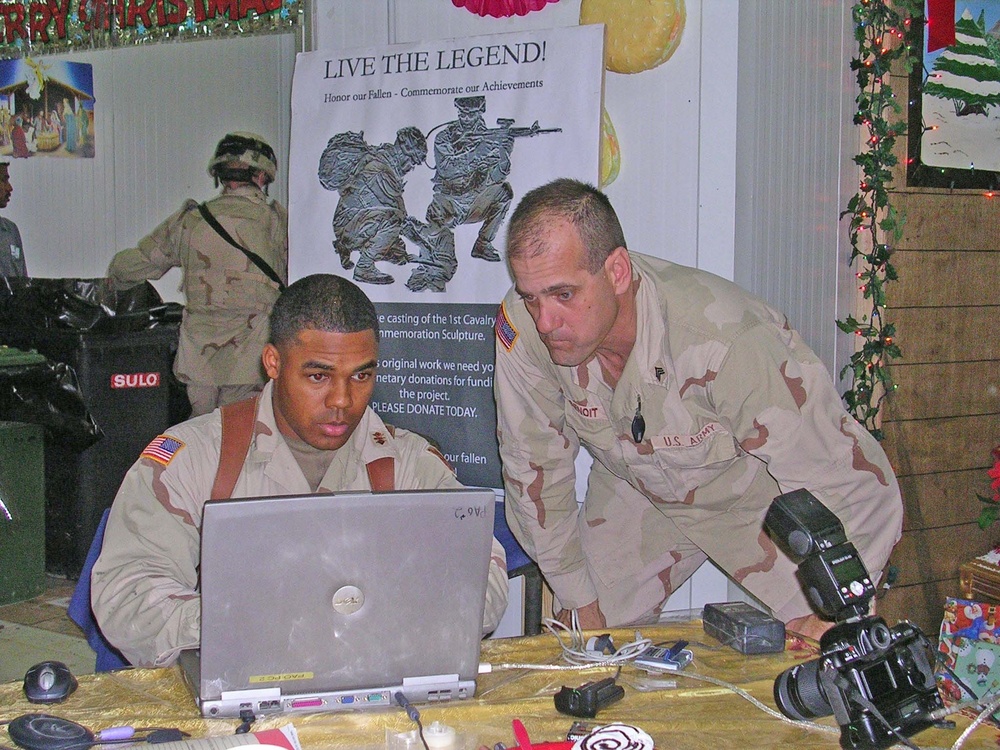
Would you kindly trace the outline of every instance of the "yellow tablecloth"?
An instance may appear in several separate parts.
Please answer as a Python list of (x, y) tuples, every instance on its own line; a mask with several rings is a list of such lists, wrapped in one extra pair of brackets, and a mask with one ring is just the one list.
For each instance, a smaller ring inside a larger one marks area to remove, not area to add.
[[(638, 689), (647, 673), (627, 665), (618, 677), (627, 692), (624, 698), (601, 712), (594, 721), (601, 723), (622, 722), (642, 728), (653, 737), (659, 750), (735, 747), (766, 748), (839, 748), (839, 731), (831, 716), (819, 721), (833, 731), (818, 731), (772, 717), (742, 697), (710, 684), (678, 675), (675, 688), (644, 691)], [(230, 735), (239, 722), (234, 720), (201, 720), (177, 667), (165, 669), (139, 669), (79, 677), (79, 689), (62, 705), (40, 706), (26, 702), (19, 682), (0, 685), (0, 722), (27, 713), (46, 713), (75, 721), (95, 730), (118, 725), (177, 727), (196, 737)], [(481, 676), (475, 699), (448, 704), (418, 706), (425, 727), (435, 720), (450, 726), (477, 743), (492, 748), (497, 742), (515, 746), (510, 721), (516, 717), (524, 723), (532, 742), (562, 740), (574, 719), (557, 712), (552, 698), (562, 685), (575, 686), (613, 674), (608, 668), (578, 672), (557, 672), (501, 669)], [(688, 640), (696, 658), (688, 670), (734, 683), (773, 709), (772, 692), (775, 676), (798, 661), (816, 657), (815, 647), (769, 655), (744, 656), (704, 634), (700, 621), (642, 629), (642, 634), (655, 642)], [(396, 708), (354, 713), (311, 714), (258, 720), (253, 729), (273, 729), (292, 722), (304, 748), (384, 748), (386, 731), (405, 733), (415, 727), (402, 710)], [(557, 640), (550, 633), (534, 637), (484, 641), (482, 662), (562, 664)], [(958, 714), (954, 730), (929, 729), (911, 738), (920, 748), (950, 747), (972, 720)], [(997, 748), (1000, 734), (996, 728), (983, 724), (964, 743), (963, 748)], [(634, 630), (611, 630), (614, 641), (618, 646), (633, 639)], [(0, 745), (13, 745), (1, 731)], [(656, 679), (674, 679), (674, 675), (662, 675)]]

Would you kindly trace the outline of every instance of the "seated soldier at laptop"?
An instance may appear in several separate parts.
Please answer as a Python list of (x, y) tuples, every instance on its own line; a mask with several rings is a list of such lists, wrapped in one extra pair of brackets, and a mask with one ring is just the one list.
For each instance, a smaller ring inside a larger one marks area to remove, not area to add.
[[(417, 434), (387, 426), (368, 405), (374, 388), (380, 326), (374, 305), (356, 285), (340, 276), (319, 274), (300, 279), (284, 291), (272, 310), (270, 338), (261, 358), (269, 381), (259, 397), (183, 422), (151, 442), (125, 477), (111, 510), (101, 553), (92, 571), (92, 608), (103, 634), (132, 664), (161, 666), (173, 663), (181, 650), (199, 646), (200, 633), (199, 563), (201, 511), (208, 498), (273, 496), (354, 490), (425, 489), (461, 487), (455, 474), (438, 450)], [(504, 549), (494, 538), (482, 632), (494, 630), (506, 606), (507, 580)]]

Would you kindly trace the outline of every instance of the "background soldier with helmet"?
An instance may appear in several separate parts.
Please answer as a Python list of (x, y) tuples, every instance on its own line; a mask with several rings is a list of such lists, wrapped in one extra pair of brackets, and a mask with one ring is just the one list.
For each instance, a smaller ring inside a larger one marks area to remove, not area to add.
[(222, 188), (220, 194), (202, 205), (191, 199), (132, 248), (115, 254), (106, 275), (121, 289), (162, 276), (171, 268), (182, 267), (185, 304), (174, 371), (180, 381), (186, 384), (193, 417), (208, 412), (223, 404), (238, 401), (263, 388), (264, 380), (260, 357), (269, 336), (268, 315), (287, 279), (287, 210), (267, 196), (266, 187), (276, 178), (277, 162), (273, 149), (264, 139), (251, 133), (231, 132), (219, 141), (207, 171)]

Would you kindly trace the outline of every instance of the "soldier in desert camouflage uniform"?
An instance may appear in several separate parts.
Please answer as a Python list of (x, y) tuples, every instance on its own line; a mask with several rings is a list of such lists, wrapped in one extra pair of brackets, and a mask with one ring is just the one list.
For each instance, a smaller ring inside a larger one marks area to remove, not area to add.
[[(300, 279), (281, 295), (272, 315), (272, 342), (265, 347), (263, 362), (270, 380), (257, 401), (252, 442), (230, 497), (272, 496), (373, 489), (367, 465), (390, 458), (394, 489), (454, 488), (462, 486), (441, 454), (418, 434), (388, 427), (368, 405), (374, 387), (378, 347), (378, 319), (374, 306), (355, 284), (339, 276), (317, 274)], [(198, 646), (200, 634), (200, 603), (198, 579), (202, 509), (212, 493), (220, 458), (222, 419), (218, 410), (181, 424), (154, 440), (127, 474), (113, 503), (102, 551), (92, 572), (92, 609), (104, 635), (132, 664), (161, 666), (172, 663), (182, 649)], [(495, 629), (508, 601), (504, 548), (494, 538), (483, 622), (484, 633)]]
[[(138, 247), (118, 252), (109, 266), (107, 276), (122, 287), (161, 277), (171, 268), (182, 266), (185, 305), (174, 372), (185, 383), (194, 416), (209, 412), (217, 406), (237, 401), (261, 389), (264, 380), (259, 357), (268, 338), (267, 318), (280, 287), (205, 221), (195, 201), (187, 200), (180, 209), (139, 242)], [(219, 143), (207, 171), (223, 186), (221, 194), (204, 205), (237, 243), (258, 255), (285, 284), (287, 280), (287, 213), (284, 207), (268, 198), (264, 189), (275, 178), (277, 165), (273, 149), (260, 137), (249, 133), (228, 133)]]
[[(829, 625), (815, 618), (794, 576), (795, 566), (763, 531), (763, 518), (774, 496), (804, 486), (839, 516), (870, 571), (880, 572), (901, 532), (902, 506), (896, 478), (878, 442), (845, 411), (825, 367), (779, 313), (727, 281), (707, 273), (628, 251), (611, 203), (591, 185), (559, 179), (526, 195), (510, 220), (507, 258), (516, 284), (503, 301), (497, 320), (495, 391), (508, 518), (516, 536), (539, 564), (562, 608), (557, 615), (566, 623), (575, 608), (584, 627), (654, 621), (668, 596), (708, 557), (768, 606), (794, 631), (815, 637)], [(585, 503), (578, 509), (574, 460), (582, 444), (593, 457)]]

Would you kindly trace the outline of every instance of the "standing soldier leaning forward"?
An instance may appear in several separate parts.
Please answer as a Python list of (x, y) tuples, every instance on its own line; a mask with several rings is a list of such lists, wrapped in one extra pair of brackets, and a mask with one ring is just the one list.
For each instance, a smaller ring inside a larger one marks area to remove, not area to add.
[[(618, 217), (606, 196), (591, 185), (561, 178), (526, 194), (512, 215), (507, 234), (507, 259), (515, 285), (504, 299), (497, 319), (495, 390), (508, 519), (515, 536), (538, 563), (561, 607), (557, 618), (569, 625), (574, 610), (583, 629), (656, 621), (666, 600), (708, 557), (784, 621), (790, 631), (816, 638), (832, 624), (817, 619), (795, 577), (795, 564), (764, 534), (763, 519), (775, 495), (805, 487), (839, 517), (870, 571), (880, 572), (901, 532), (901, 492), (886, 455), (872, 436), (845, 410), (826, 368), (779, 312), (729, 282), (705, 272), (628, 250)], [(593, 457), (583, 506), (577, 504), (575, 459), (582, 445)]]
[(275, 179), (277, 163), (273, 148), (257, 135), (236, 132), (227, 134), (217, 146), (207, 172), (223, 187), (219, 196), (201, 205), (190, 199), (135, 247), (118, 253), (109, 265), (108, 276), (116, 285), (126, 288), (144, 280), (161, 278), (171, 267), (183, 268), (181, 287), (186, 299), (174, 372), (186, 384), (193, 416), (207, 413), (221, 405), (241, 400), (264, 387), (261, 354), (269, 336), (268, 315), (287, 279), (287, 210), (266, 195), (266, 186)]

